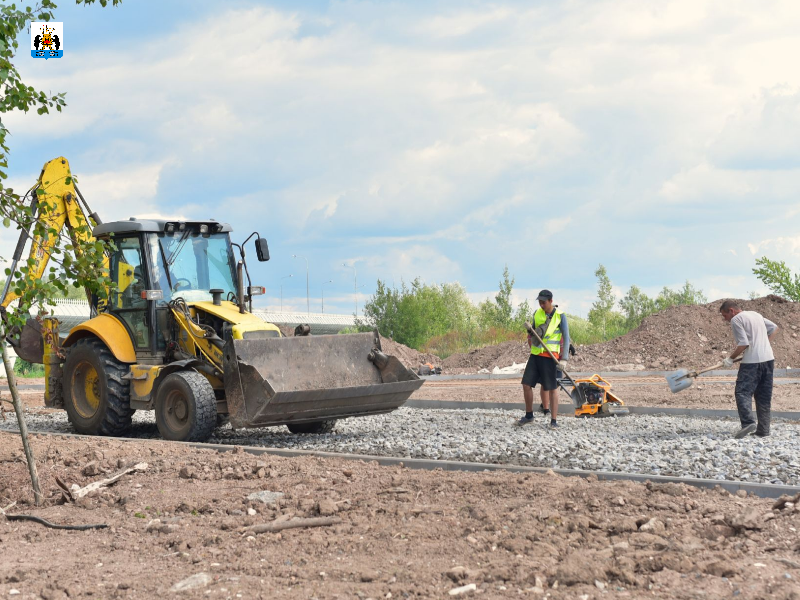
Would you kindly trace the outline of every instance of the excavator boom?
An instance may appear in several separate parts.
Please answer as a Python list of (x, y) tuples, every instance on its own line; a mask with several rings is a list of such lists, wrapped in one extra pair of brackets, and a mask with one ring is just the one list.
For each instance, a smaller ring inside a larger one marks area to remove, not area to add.
[[(24, 250), (27, 240), (31, 239), (28, 262), (29, 269), (24, 278), (30, 281), (42, 279), (59, 236), (65, 226), (77, 250), (83, 242), (93, 239), (90, 230), (92, 226), (79, 202), (79, 195), (71, 174), (69, 164), (65, 158), (60, 157), (47, 162), (44, 166), (36, 184), (29, 192), (33, 197), (31, 206), (35, 214), (47, 229), (48, 233), (44, 236), (38, 236), (23, 228), (13, 257), (12, 272), (15, 270)], [(12, 277), (8, 277), (0, 306), (6, 308), (19, 297), (10, 286)], [(97, 225), (100, 221), (95, 212), (91, 216)]]
[[(45, 164), (36, 183), (25, 196), (31, 196), (32, 216), (41, 222), (46, 232), (43, 236), (35, 231), (43, 228), (30, 227), (33, 231), (23, 227), (12, 259), (11, 274), (6, 280), (0, 305), (4, 312), (19, 296), (11, 285), (28, 240), (31, 241), (23, 282), (32, 282), (43, 278), (53, 251), (62, 232), (66, 228), (75, 248), (75, 253), (79, 256), (81, 244), (93, 239), (91, 232), (92, 222), (87, 217), (89, 209), (74, 182), (68, 162), (64, 157), (58, 157)], [(30, 317), (18, 335), (9, 337), (9, 341), (19, 356), (30, 362), (43, 363), (43, 342), (40, 322)], [(96, 225), (100, 220), (95, 212), (89, 215)]]

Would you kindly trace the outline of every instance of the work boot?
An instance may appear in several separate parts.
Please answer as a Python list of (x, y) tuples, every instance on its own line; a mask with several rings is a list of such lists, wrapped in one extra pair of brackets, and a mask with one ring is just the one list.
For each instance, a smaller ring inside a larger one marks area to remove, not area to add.
[(754, 423), (741, 428), (734, 436), (735, 439), (741, 439), (751, 434), (755, 431), (757, 426)]
[(550, 429), (558, 429), (559, 427), (559, 426), (556, 420), (552, 420), (552, 418), (549, 426)]
[(548, 415), (550, 412), (550, 410), (544, 407), (542, 403), (540, 403), (540, 410), (544, 415)]
[(522, 426), (530, 424), (534, 422), (534, 420), (533, 416), (530, 417), (524, 416), (516, 422), (516, 425), (521, 427)]

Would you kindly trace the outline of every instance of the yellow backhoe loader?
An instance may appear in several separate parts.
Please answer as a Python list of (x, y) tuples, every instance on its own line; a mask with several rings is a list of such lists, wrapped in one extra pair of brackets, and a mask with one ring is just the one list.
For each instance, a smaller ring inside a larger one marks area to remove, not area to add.
[[(268, 242), (255, 232), (239, 245), (230, 240), (231, 226), (222, 222), (142, 219), (104, 223), (91, 211), (71, 178), (67, 160), (59, 157), (45, 164), (34, 192), (33, 206), (45, 201), (57, 209), (48, 212), (50, 231), (60, 232), (65, 227), (77, 242), (76, 226), (91, 217), (94, 238), (112, 240), (116, 249), (107, 257), (107, 274), (115, 283), (105, 301), (91, 300), (92, 317), (60, 337), (56, 318), (34, 319), (9, 339), (22, 359), (46, 366), (45, 406), (64, 408), (73, 427), (82, 434), (123, 435), (135, 410), (153, 410), (161, 437), (174, 441), (205, 441), (217, 425), (227, 418), (235, 429), (286, 424), (293, 433), (329, 432), (337, 419), (390, 412), (402, 405), (423, 382), (395, 358), (382, 353), (378, 333), (282, 337), (279, 328), (252, 313), (252, 298), (265, 290), (251, 284), (245, 260), (245, 246), (253, 237), (258, 261), (269, 261)], [(26, 276), (42, 277), (55, 242), (54, 235), (45, 239), (31, 238), (30, 257), (35, 258), (37, 267)], [(16, 297), (9, 285), (29, 235), (23, 230), (0, 304), (6, 310)]]

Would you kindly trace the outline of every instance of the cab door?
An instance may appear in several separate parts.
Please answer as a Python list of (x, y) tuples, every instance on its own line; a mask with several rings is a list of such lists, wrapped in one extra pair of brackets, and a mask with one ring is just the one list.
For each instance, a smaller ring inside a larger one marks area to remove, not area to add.
[(115, 236), (113, 241), (117, 248), (110, 257), (109, 262), (110, 276), (116, 284), (116, 288), (109, 296), (108, 310), (122, 320), (129, 329), (136, 350), (148, 350), (150, 345), (150, 333), (147, 300), (141, 296), (147, 288), (147, 270), (140, 236)]

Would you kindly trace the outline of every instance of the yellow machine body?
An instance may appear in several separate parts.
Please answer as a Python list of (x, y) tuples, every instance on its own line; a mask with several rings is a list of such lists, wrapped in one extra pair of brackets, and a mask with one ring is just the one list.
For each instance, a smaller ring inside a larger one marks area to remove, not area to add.
[[(395, 358), (382, 354), (378, 332), (347, 335), (309, 335), (310, 327), (294, 337), (282, 337), (279, 328), (251, 313), (253, 296), (264, 293), (263, 288), (250, 285), (243, 246), (230, 240), (231, 225), (211, 220), (132, 219), (104, 224), (89, 208), (74, 183), (67, 160), (61, 157), (46, 163), (35, 186), (29, 192), (48, 233), (32, 236), (30, 254), (21, 275), (31, 281), (42, 277), (62, 230), (67, 228), (75, 246), (98, 239), (112, 242), (101, 268), (111, 281), (107, 302), (92, 298), (91, 318), (71, 329), (62, 341), (55, 317), (31, 318), (10, 340), (20, 357), (46, 366), (45, 405), (65, 408), (71, 423), (79, 433), (121, 435), (130, 427), (134, 410), (155, 410), (158, 429), (167, 440), (203, 441), (211, 435), (220, 415), (228, 417), (232, 427), (257, 427), (286, 424), (293, 433), (329, 431), (336, 419), (385, 413), (400, 407), (423, 382)], [(14, 255), (12, 276), (30, 234), (23, 230)], [(258, 261), (270, 260), (265, 238), (255, 240)], [(18, 296), (6, 283), (0, 305), (5, 310)], [(240, 260), (235, 259), (234, 246), (239, 248)], [(91, 233), (83, 224), (95, 225)]]
[[(575, 383), (581, 390), (581, 395), (573, 392), (572, 397), (575, 402), (575, 417), (592, 417), (622, 415), (630, 413), (622, 400), (611, 392), (611, 384), (597, 373), (588, 378), (575, 379)], [(583, 403), (577, 398), (582, 398)]]

